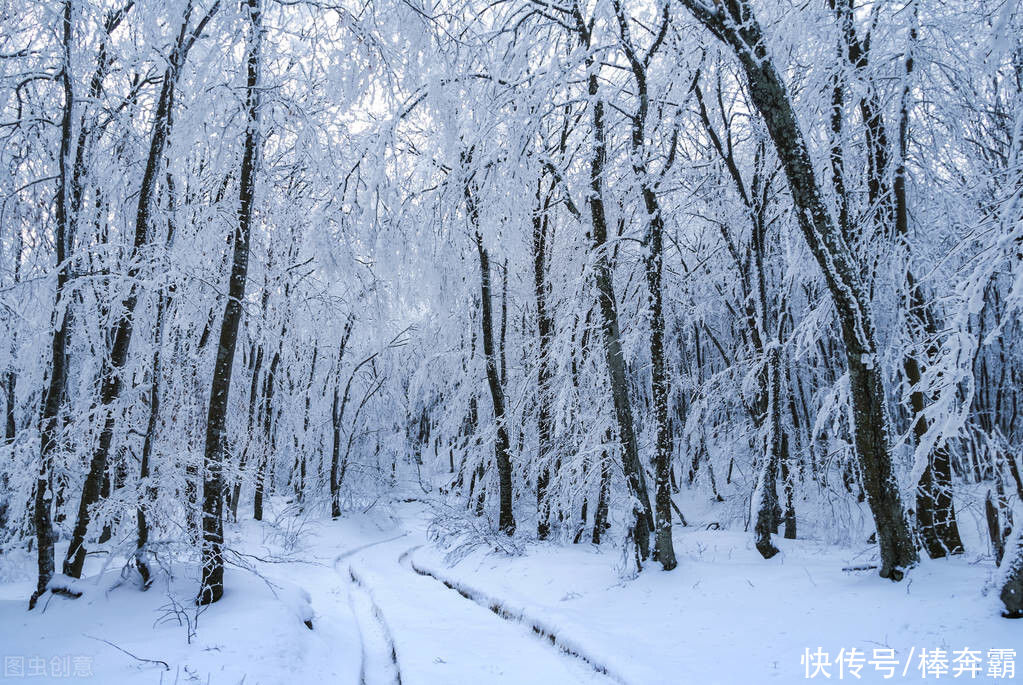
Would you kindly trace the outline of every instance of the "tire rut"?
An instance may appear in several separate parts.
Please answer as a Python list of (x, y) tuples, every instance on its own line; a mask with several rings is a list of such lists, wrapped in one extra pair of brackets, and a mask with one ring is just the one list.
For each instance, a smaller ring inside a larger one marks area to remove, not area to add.
[(396, 650), (391, 632), (365, 581), (350, 565), (347, 572), (351, 581), (349, 588), (349, 602), (357, 621), (362, 644), (362, 665), (360, 671), (360, 685), (402, 685), (401, 671)]
[(476, 604), (489, 610), (503, 620), (530, 628), (538, 636), (562, 653), (580, 661), (597, 673), (621, 685), (630, 685), (627, 681), (611, 669), (559, 634), (556, 630), (540, 621), (529, 616), (523, 611), (513, 611), (496, 599), (487, 597), (475, 590), (450, 579), (445, 578), (415, 564), (411, 556), (423, 545), (416, 545), (404, 551), (398, 558), (398, 563), (420, 576), (430, 578)]

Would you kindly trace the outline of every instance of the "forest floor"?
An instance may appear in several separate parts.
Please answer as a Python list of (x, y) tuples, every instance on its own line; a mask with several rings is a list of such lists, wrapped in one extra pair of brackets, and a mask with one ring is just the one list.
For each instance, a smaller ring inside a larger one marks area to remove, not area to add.
[(676, 527), (675, 541), (680, 567), (667, 574), (655, 564), (636, 575), (620, 551), (588, 545), (526, 544), (523, 555), (511, 556), (482, 547), (465, 553), (455, 565), (427, 537), (431, 509), (418, 502), (379, 504), (336, 521), (301, 518), (277, 499), (275, 520), (230, 526), (228, 543), (237, 566), (228, 570), (224, 600), (198, 614), (191, 602), (195, 592), (194, 568), (173, 566), (160, 572), (152, 588), (140, 594), (133, 571), (122, 578), (123, 560), (113, 553), (91, 555), (81, 598), (47, 597), (43, 611), (25, 612), (32, 585), (30, 555), (0, 557), (0, 654), (4, 659), (1, 681), (133, 683), (285, 684), (306, 683), (434, 685), (622, 683), (626, 684), (799, 682), (833, 679), (879, 682), (892, 670), (892, 681), (986, 679), (997, 665), (989, 650), (1018, 648), (1020, 625), (998, 617), (995, 594), (988, 591), (995, 567), (978, 555), (921, 564), (902, 584), (883, 581), (872, 571), (842, 570), (864, 563), (863, 551), (806, 541), (778, 540), (783, 554), (764, 562), (743, 532)]

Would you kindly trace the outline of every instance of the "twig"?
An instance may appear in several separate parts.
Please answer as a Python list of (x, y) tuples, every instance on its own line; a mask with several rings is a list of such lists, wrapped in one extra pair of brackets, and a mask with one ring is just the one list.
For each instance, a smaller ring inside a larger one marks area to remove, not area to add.
[(102, 642), (110, 646), (139, 661), (146, 663), (161, 664), (167, 672), (170, 670), (168, 662), (162, 661), (163, 660), (142, 658), (105, 639), (92, 636), (83, 633), (83, 636), (92, 639)]

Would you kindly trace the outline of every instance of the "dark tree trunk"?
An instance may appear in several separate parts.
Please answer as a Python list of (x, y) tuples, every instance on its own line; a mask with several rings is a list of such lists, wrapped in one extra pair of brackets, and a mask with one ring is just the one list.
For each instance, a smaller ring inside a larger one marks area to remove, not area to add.
[(68, 162), (72, 133), (72, 111), (74, 103), (71, 69), (71, 51), (73, 43), (72, 16), (72, 0), (64, 0), (62, 16), (63, 69), (60, 76), (64, 99), (61, 126), (61, 141), (58, 159), (59, 172), (55, 205), (55, 244), (57, 268), (53, 311), (51, 317), (54, 330), (51, 342), (49, 380), (43, 394), (40, 421), (40, 458), (34, 494), (33, 517), (37, 548), (38, 585), (29, 602), (30, 611), (45, 591), (54, 573), (54, 535), (50, 511), (51, 499), (50, 479), (53, 459), (59, 440), (59, 417), (66, 373), (68, 326), (67, 317), (59, 315), (69, 276), (67, 248), (72, 237), (68, 201)]
[[(16, 433), (15, 410), (15, 389), (17, 377), (15, 371), (9, 371), (4, 375), (3, 390), (5, 401), (5, 416), (4, 445), (9, 446), (13, 444)], [(0, 479), (0, 531), (6, 526), (7, 522), (9, 506), (9, 483), (6, 472)]]
[(776, 484), (778, 467), (782, 459), (782, 435), (780, 396), (780, 356), (779, 349), (776, 344), (768, 349), (766, 359), (768, 382), (767, 415), (768, 429), (767, 444), (757, 483), (758, 498), (754, 498), (755, 534), (755, 544), (757, 549), (766, 560), (776, 555), (779, 551), (772, 542), (771, 535), (776, 532), (778, 527), (777, 512), (779, 506)]
[[(600, 464), (600, 477), (597, 504), (595, 509), (592, 539), (593, 544), (599, 545), (604, 533), (609, 527), (608, 519), (610, 478), (609, 456), (606, 451), (601, 453)], [(612, 437), (609, 430), (605, 437), (605, 442), (610, 443)]]
[(553, 321), (548, 311), (546, 262), (549, 195), (541, 207), (540, 198), (541, 181), (538, 181), (536, 199), (537, 207), (532, 218), (533, 242), (534, 292), (537, 312), (538, 348), (537, 373), (537, 406), (538, 460), (541, 465), (537, 481), (537, 508), (538, 514), (537, 533), (540, 540), (546, 539), (550, 533), (550, 503), (546, 492), (550, 482), (550, 470), (546, 460), (550, 459), (552, 428), (549, 391), (551, 376), (551, 346), (553, 335)]
[[(948, 447), (939, 443), (927, 456), (927, 463), (917, 485), (916, 500), (917, 525), (925, 551), (932, 559), (962, 553), (964, 549), (958, 528), (951, 487), (951, 465)], [(905, 161), (908, 152), (910, 77), (913, 69), (913, 59), (910, 51), (905, 61), (906, 81), (903, 89), (898, 134), (899, 156), (892, 185), (895, 207), (895, 230), (897, 239), (904, 243), (906, 263), (905, 279), (909, 295), (909, 304), (910, 340), (921, 337), (934, 341), (937, 335), (937, 326), (933, 312), (912, 270), (909, 248), (909, 221)], [(927, 358), (937, 353), (932, 342), (924, 354), (910, 353), (903, 359), (903, 368), (907, 383), (911, 386), (910, 403), (914, 418), (913, 435), (918, 446), (931, 426), (923, 414), (928, 398), (919, 386)], [(910, 32), (911, 50), (916, 38), (915, 25)]]
[(140, 480), (137, 510), (137, 544), (134, 561), (143, 582), (143, 589), (147, 589), (151, 583), (151, 575), (147, 559), (149, 534), (149, 527), (146, 513), (147, 507), (156, 499), (156, 487), (149, 482), (150, 474), (150, 462), (158, 424), (160, 396), (160, 381), (162, 374), (162, 363), (161, 352), (163, 340), (164, 314), (167, 302), (165, 296), (162, 292), (157, 303), (154, 340), (154, 348), (152, 360), (152, 379), (149, 395), (149, 414), (140, 462)]
[(1023, 618), (1023, 537), (1018, 530), (1005, 550), (1004, 562), (1006, 566), (1004, 573), (1005, 580), (1000, 591), (1000, 598), (1006, 608), (1002, 615), (1007, 618)]
[(17, 374), (13, 371), (9, 371), (5, 376), (4, 382), (5, 404), (5, 420), (4, 443), (8, 445), (14, 442), (16, 434), (16, 394)]
[[(647, 83), (647, 65), (660, 43), (659, 37), (645, 55), (638, 54), (632, 43), (627, 21), (620, 0), (615, 0), (614, 5), (619, 26), (621, 40), (636, 84), (637, 108), (631, 117), (631, 161), (633, 173), (639, 184), (645, 211), (645, 227), (647, 256), (645, 266), (649, 306), (651, 377), (653, 412), (656, 429), (654, 461), (655, 483), (655, 558), (661, 563), (664, 570), (673, 570), (677, 565), (672, 541), (671, 518), (671, 484), (672, 436), (668, 413), (670, 382), (667, 374), (664, 347), (665, 322), (662, 285), (663, 269), (663, 241), (664, 225), (662, 211), (647, 167), (645, 145), (646, 120), (649, 106)], [(668, 16), (665, 4), (662, 33), (667, 29)]]
[(341, 516), (340, 503), (340, 488), (339, 469), (342, 413), (340, 409), (338, 388), (335, 388), (332, 405), (332, 438), (330, 480), (331, 510), (332, 518), (337, 518)]
[(303, 424), (302, 430), (303, 436), (303, 443), (299, 446), (297, 435), (295, 436), (296, 448), (299, 452), (298, 458), (298, 477), (295, 489), (296, 498), (299, 504), (303, 503), (306, 485), (307, 460), (305, 452), (308, 448), (307, 442), (310, 425), (310, 416), (312, 397), (312, 392), (318, 356), (318, 346), (314, 344), (309, 376), (305, 389)]
[(788, 94), (768, 52), (759, 24), (745, 0), (727, 0), (719, 11), (713, 11), (697, 0), (684, 0), (685, 5), (715, 36), (732, 48), (745, 72), (752, 100), (764, 120), (784, 169), (806, 242), (822, 270), (838, 314), (846, 354), (854, 421), (854, 438), (868, 501), (875, 521), (881, 557), (880, 576), (900, 581), (906, 569), (916, 564), (918, 559), (891, 462), (884, 401), (885, 397), (869, 301), (850, 249), (827, 209), (811, 163), (809, 152), (796, 120)]
[[(475, 240), (480, 261), (481, 277), (480, 287), (481, 299), (482, 338), (487, 378), (491, 396), (497, 432), (495, 447), (495, 457), (498, 474), (499, 504), (499, 529), (509, 535), (514, 534), (515, 524), (512, 506), (513, 499), (511, 478), (510, 445), (505, 408), (504, 390), (501, 381), (498, 354), (494, 341), (494, 326), (491, 298), (492, 294), (489, 255), (483, 244), (483, 238), (479, 231), (479, 213), (471, 181), (467, 181), (465, 189), (466, 205), (470, 220), (475, 230)], [(471, 153), (465, 156), (466, 162), (471, 162)]]
[(796, 516), (794, 504), (795, 480), (795, 470), (791, 462), (791, 458), (788, 433), (783, 431), (781, 438), (781, 475), (784, 487), (785, 499), (784, 513), (783, 517), (784, 527), (783, 538), (788, 539), (796, 539)]
[[(677, 567), (671, 536), (671, 491), (670, 476), (672, 453), (671, 425), (668, 418), (668, 402), (670, 387), (664, 352), (664, 340), (665, 320), (663, 309), (662, 275), (663, 269), (663, 222), (660, 210), (652, 189), (644, 183), (643, 192), (650, 217), (649, 246), (649, 257), (646, 268), (650, 305), (650, 346), (653, 401), (657, 434), (654, 460), (656, 515), (655, 555), (666, 571)], [(645, 177), (645, 169), (640, 172)]]
[(1000, 566), (1004, 555), (1004, 542), (1000, 521), (999, 510), (993, 498), (990, 490), (988, 490), (985, 499), (985, 513), (987, 526), (989, 537), (996, 562), (996, 566)]
[[(796, 482), (799, 465), (792, 455), (789, 432), (783, 428), (781, 437), (780, 450), (780, 458), (781, 474), (785, 496), (785, 502), (783, 518), (784, 526), (783, 538), (788, 539), (797, 539), (797, 525), (795, 507), (794, 503)], [(795, 442), (795, 435), (798, 431), (799, 427), (787, 364), (781, 371), (779, 391), (788, 397), (786, 404), (793, 421), (792, 442)]]
[(256, 173), (261, 145), (259, 125), (260, 91), (258, 87), (262, 33), (262, 0), (247, 0), (248, 18), (252, 26), (246, 58), (247, 68), (246, 99), (246, 131), (240, 179), (238, 223), (233, 238), (233, 255), (227, 299), (222, 320), (209, 403), (205, 444), (202, 531), (202, 579), (196, 603), (203, 605), (214, 603), (222, 597), (224, 588), (223, 527), (223, 466), (226, 450), (226, 417), (235, 352), (242, 313), (241, 303), (244, 298), (248, 266)]
[(250, 388), (247, 419), (247, 433), (245, 446), (242, 451), (238, 467), (238, 474), (235, 479), (230, 499), (231, 518), (237, 523), (237, 513), (241, 491), (242, 481), (247, 459), (252, 449), (252, 435), (255, 428), (256, 407), (258, 398), (259, 380), (264, 352), (263, 344), (253, 343), (250, 350)]
[(337, 366), (337, 373), (338, 379), (334, 389), (332, 407), (332, 441), (331, 464), (329, 478), (332, 517), (336, 518), (341, 515), (340, 504), (340, 496), (341, 476), (339, 469), (341, 430), (341, 424), (349, 396), (350, 386), (355, 373), (365, 360), (354, 368), (345, 388), (343, 399), (339, 397), (340, 385), (340, 375), (345, 352), (354, 324), (354, 320), (350, 318), (347, 323), (340, 342)]
[(277, 349), (272, 360), (263, 385), (263, 448), (257, 458), (257, 466), (255, 478), (253, 519), (257, 521), (263, 521), (266, 472), (269, 466), (269, 458), (275, 451), (274, 420), (273, 397), (275, 390), (277, 372), (280, 364), (283, 341), (286, 332), (283, 326)]

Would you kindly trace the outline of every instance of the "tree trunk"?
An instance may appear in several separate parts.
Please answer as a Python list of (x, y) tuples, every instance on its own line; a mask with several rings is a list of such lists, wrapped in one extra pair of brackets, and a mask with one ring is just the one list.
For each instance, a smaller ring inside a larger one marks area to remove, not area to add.
[(247, 121), (240, 180), (238, 222), (233, 241), (233, 254), (228, 295), (222, 320), (209, 403), (205, 444), (202, 531), (202, 579), (196, 603), (203, 605), (214, 603), (222, 597), (224, 588), (223, 527), (223, 485), (222, 472), (226, 449), (226, 416), (237, 337), (242, 314), (241, 303), (244, 297), (248, 266), (256, 172), (261, 144), (259, 128), (260, 91), (258, 87), (262, 30), (262, 13), (261, 0), (247, 0), (248, 16), (251, 26), (247, 55), (246, 113)]
[[(15, 389), (17, 377), (15, 371), (9, 371), (4, 375), (3, 390), (5, 401), (5, 427), (3, 443), (6, 447), (13, 444), (16, 433), (15, 410)], [(7, 526), (7, 513), (9, 509), (9, 482), (6, 472), (0, 478), (0, 531)]]
[(146, 515), (146, 508), (156, 499), (156, 487), (149, 482), (150, 474), (150, 461), (159, 417), (160, 381), (162, 374), (161, 350), (163, 339), (163, 327), (166, 298), (162, 293), (157, 303), (153, 354), (152, 361), (152, 377), (149, 401), (149, 414), (140, 462), (140, 477), (137, 511), (137, 543), (134, 561), (143, 582), (143, 589), (148, 589), (151, 582), (151, 575), (147, 560), (147, 546), (149, 538), (149, 527)]
[[(608, 518), (609, 502), (610, 470), (606, 451), (601, 453), (600, 464), (600, 479), (598, 487), (598, 497), (594, 517), (594, 522), (591, 541), (596, 545), (600, 544), (603, 534), (609, 527)], [(609, 430), (605, 436), (605, 442), (610, 443), (612, 437)]]
[(305, 387), (304, 408), (302, 431), (303, 437), (302, 444), (299, 446), (297, 435), (295, 437), (295, 447), (299, 451), (298, 460), (298, 478), (295, 489), (297, 503), (302, 504), (305, 495), (307, 462), (305, 453), (308, 447), (307, 443), (310, 425), (310, 414), (312, 398), (312, 392), (318, 356), (318, 346), (314, 344), (309, 376)]
[(52, 496), (50, 485), (53, 458), (60, 438), (58, 433), (60, 408), (67, 371), (67, 358), (68, 320), (60, 313), (69, 276), (67, 248), (70, 243), (72, 226), (68, 203), (68, 160), (72, 135), (71, 124), (74, 101), (71, 70), (71, 51), (73, 43), (72, 18), (72, 0), (65, 0), (62, 15), (63, 70), (61, 74), (64, 102), (61, 124), (61, 141), (58, 159), (59, 172), (55, 210), (56, 283), (51, 321), (54, 329), (51, 345), (49, 381), (43, 392), (40, 421), (40, 458), (34, 494), (33, 517), (37, 548), (38, 584), (29, 602), (30, 611), (45, 591), (54, 573), (54, 536), (50, 508)]
[(285, 329), (282, 327), (277, 350), (274, 355), (263, 385), (263, 449), (257, 457), (257, 466), (255, 480), (253, 518), (257, 521), (263, 520), (265, 482), (269, 459), (275, 452), (273, 396), (275, 389), (277, 372), (280, 364)]
[(332, 439), (330, 481), (331, 509), (331, 516), (336, 519), (341, 516), (340, 503), (340, 488), (339, 469), (341, 430), (340, 420), (342, 415), (339, 409), (339, 393), (337, 387), (334, 393), (332, 407)]
[(341, 424), (348, 399), (352, 377), (364, 361), (355, 367), (345, 388), (343, 399), (339, 398), (341, 369), (347, 344), (355, 322), (350, 318), (347, 323), (340, 342), (337, 366), (338, 381), (334, 388), (332, 407), (332, 442), (331, 465), (329, 479), (332, 518), (337, 518), (341, 515), (340, 506), (340, 491), (341, 481), (339, 469), (341, 430)]
[[(951, 468), (949, 450), (945, 444), (937, 444), (927, 456), (927, 463), (917, 484), (916, 501), (917, 523), (924, 549), (931, 558), (939, 558), (951, 554), (961, 554), (964, 550), (957, 523), (951, 488)], [(909, 297), (908, 319), (910, 340), (921, 337), (933, 341), (937, 336), (937, 326), (932, 309), (926, 300), (921, 284), (917, 282), (910, 263), (909, 240), (909, 223), (905, 161), (908, 151), (910, 78), (913, 68), (912, 48), (916, 40), (916, 29), (914, 25), (910, 32), (911, 49), (905, 60), (906, 83), (903, 87), (898, 134), (899, 157), (892, 186), (895, 206), (895, 230), (897, 240), (902, 240), (906, 261), (905, 279)], [(910, 403), (914, 418), (913, 433), (917, 446), (931, 427), (923, 413), (927, 398), (919, 386), (927, 358), (935, 354), (936, 350), (932, 342), (923, 354), (911, 353), (904, 356), (903, 367), (906, 381), (911, 387)]]
[[(479, 215), (471, 182), (467, 182), (465, 190), (466, 205), (470, 220), (476, 231), (475, 238), (481, 268), (481, 300), (482, 338), (487, 378), (491, 396), (497, 432), (495, 447), (495, 457), (498, 474), (499, 502), (499, 530), (511, 536), (516, 529), (512, 506), (513, 497), (511, 480), (510, 443), (506, 418), (504, 393), (500, 375), (498, 355), (494, 341), (494, 327), (491, 298), (491, 274), (488, 254), (479, 231)], [(470, 153), (465, 161), (471, 161)]]
[[(591, 103), (593, 138), (589, 177), (591, 238), (594, 255), (594, 275), (601, 318), (602, 341), (607, 365), (624, 469), (632, 498), (635, 523), (634, 539), (641, 559), (649, 559), (651, 534), (654, 529), (654, 519), (647, 488), (645, 471), (639, 458), (621, 339), (613, 281), (613, 273), (607, 252), (607, 224), (603, 198), (603, 178), (607, 155), (603, 100), (599, 96), (598, 63), (591, 54), (586, 54), (587, 90)], [(590, 50), (592, 36), (578, 3), (574, 3), (572, 12), (575, 20), (575, 29), (583, 49)]]
[(243, 477), (247, 459), (252, 448), (252, 436), (255, 426), (256, 406), (258, 398), (259, 379), (264, 353), (263, 344), (253, 343), (250, 350), (250, 388), (247, 419), (247, 428), (246, 443), (240, 458), (238, 468), (238, 474), (235, 479), (230, 499), (231, 518), (236, 522)]
[(1005, 549), (1005, 555), (1004, 582), (1001, 588), (999, 597), (1005, 606), (1003, 614), (1006, 618), (1023, 618), (1023, 524), (1020, 524), (1015, 532), (1010, 538)]
[(754, 527), (756, 548), (766, 560), (776, 555), (779, 550), (774, 546), (771, 537), (778, 529), (777, 511), (778, 507), (778, 498), (776, 484), (778, 467), (782, 459), (782, 435), (780, 397), (780, 355), (778, 345), (769, 347), (766, 360), (768, 381), (767, 416), (768, 430), (765, 454), (759, 475), (753, 505), (753, 514), (756, 518)]
[[(620, 0), (616, 0), (614, 6), (620, 32), (620, 36), (636, 85), (637, 107), (631, 118), (631, 163), (633, 173), (640, 187), (645, 213), (645, 240), (647, 252), (645, 267), (649, 308), (651, 379), (653, 414), (656, 430), (654, 461), (655, 481), (655, 557), (666, 571), (674, 569), (677, 565), (671, 534), (671, 482), (672, 436), (668, 413), (670, 382), (666, 370), (664, 347), (665, 318), (663, 308), (663, 239), (664, 227), (662, 211), (647, 167), (645, 145), (646, 120), (649, 106), (646, 66), (660, 44), (660, 40), (656, 40), (647, 53), (640, 57), (633, 45), (626, 18)], [(663, 20), (666, 26), (669, 19), (666, 5)]]
[(550, 504), (547, 493), (550, 480), (550, 470), (546, 460), (550, 458), (552, 429), (549, 390), (551, 378), (551, 347), (553, 336), (553, 322), (548, 311), (546, 262), (549, 194), (541, 209), (540, 196), (541, 181), (537, 182), (536, 209), (532, 218), (533, 240), (534, 293), (537, 313), (538, 349), (537, 372), (537, 405), (538, 461), (541, 465), (537, 480), (537, 510), (538, 514), (537, 533), (540, 540), (546, 539), (550, 533)]

